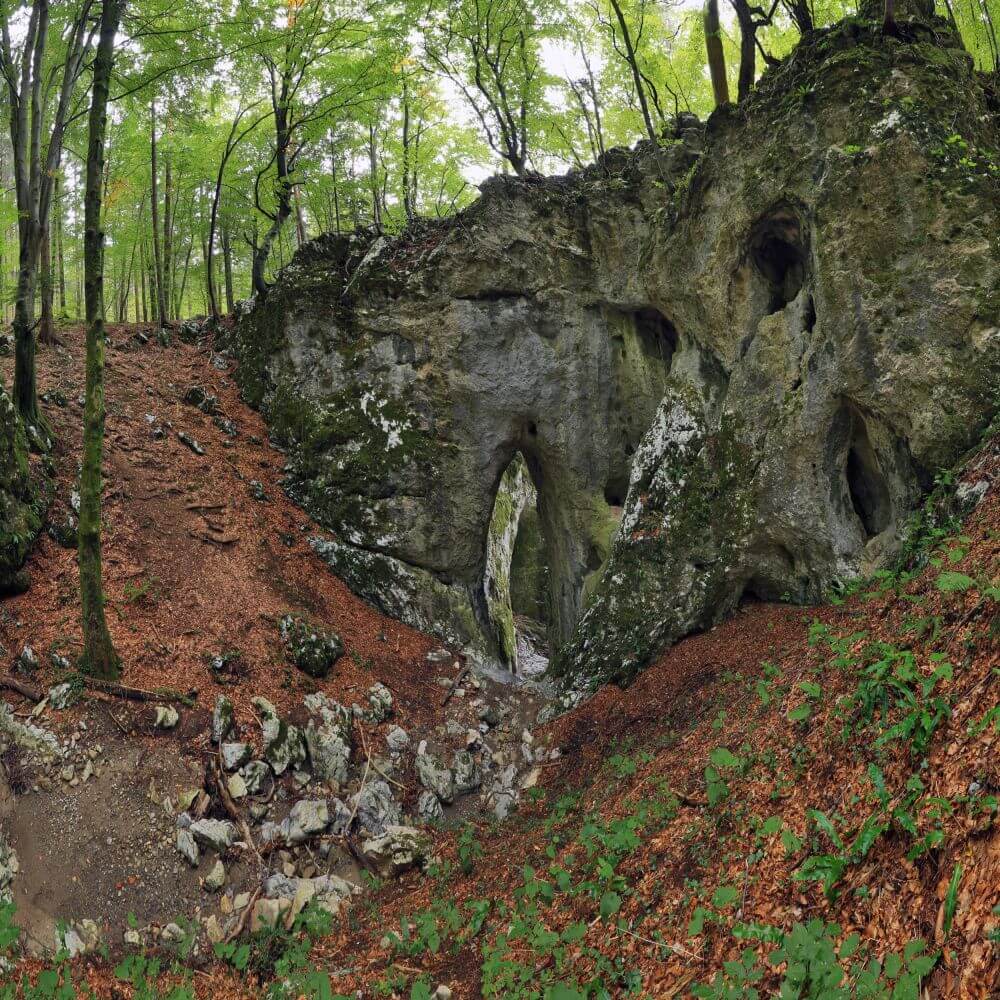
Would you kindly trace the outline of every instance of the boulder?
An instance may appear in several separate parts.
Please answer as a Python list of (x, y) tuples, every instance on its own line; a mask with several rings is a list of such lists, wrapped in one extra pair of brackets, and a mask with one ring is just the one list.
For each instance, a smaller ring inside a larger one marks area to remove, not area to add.
[(398, 824), (401, 818), (401, 810), (388, 783), (380, 778), (367, 782), (361, 790), (352, 797), (352, 804), (356, 809), (356, 818), (361, 827), (373, 834), (382, 834), (388, 826)]
[(227, 742), (222, 744), (221, 749), (222, 762), (225, 770), (230, 771), (239, 770), (250, 761), (252, 754), (251, 746), (242, 742)]
[(239, 772), (244, 781), (248, 794), (255, 795), (263, 793), (273, 779), (273, 771), (267, 762), (259, 760), (254, 760), (243, 766)]
[(364, 855), (383, 877), (393, 877), (417, 865), (427, 857), (430, 847), (430, 839), (414, 827), (394, 825), (390, 825), (382, 835), (370, 838), (364, 841), (361, 848)]
[(251, 915), (250, 926), (251, 934), (265, 929), (276, 927), (292, 906), (292, 901), (285, 898), (261, 898), (255, 904)]
[(232, 701), (224, 695), (219, 695), (216, 700), (213, 711), (211, 733), (212, 743), (219, 743), (227, 737), (233, 729), (234, 719)]
[(393, 699), (390, 691), (384, 684), (378, 682), (368, 689), (367, 698), (369, 705), (368, 718), (375, 723), (380, 723), (391, 716), (393, 709)]
[(479, 765), (473, 754), (467, 750), (457, 752), (454, 756), (452, 770), (455, 792), (458, 795), (468, 794), (478, 789), (483, 781)]
[(217, 860), (204, 880), (204, 886), (208, 891), (213, 892), (219, 891), (225, 885), (226, 879), (226, 870), (221, 860)]
[(446, 804), (453, 801), (455, 794), (455, 782), (451, 771), (446, 767), (434, 756), (426, 752), (417, 754), (415, 761), (415, 767), (418, 778), (422, 786), (433, 793)]
[(417, 810), (417, 814), (421, 821), (428, 823), (432, 823), (440, 821), (444, 816), (443, 807), (441, 801), (435, 793), (428, 790), (423, 790), (418, 797)]
[(408, 734), (399, 726), (393, 726), (386, 735), (386, 742), (390, 753), (396, 755), (401, 753), (406, 750), (409, 745), (410, 741)]
[(351, 748), (341, 725), (327, 721), (317, 722), (310, 719), (305, 729), (304, 737), (313, 773), (319, 779), (341, 785), (347, 784), (351, 754)]
[(292, 808), (286, 821), (285, 834), (286, 842), (293, 845), (303, 843), (315, 835), (323, 832), (329, 824), (329, 814), (327, 804), (324, 800), (299, 800)]
[(339, 658), (343, 655), (344, 647), (341, 638), (334, 632), (319, 628), (302, 619), (292, 615), (286, 615), (279, 621), (279, 631), (290, 661), (299, 669), (313, 677), (320, 678), (327, 676)]
[(159, 705), (155, 707), (154, 728), (165, 730), (173, 729), (177, 726), (180, 718), (179, 713), (173, 706), (167, 706)]
[(306, 761), (306, 747), (304, 738), (300, 729), (280, 718), (274, 704), (261, 697), (257, 697), (252, 700), (261, 720), (265, 757), (277, 775), (281, 775), (289, 766)]
[(176, 832), (175, 843), (176, 849), (192, 868), (196, 868), (200, 860), (200, 854), (198, 846), (189, 828), (179, 828)]
[(189, 829), (190, 834), (200, 846), (211, 849), (220, 854), (224, 853), (237, 839), (238, 833), (236, 826), (229, 821), (205, 818), (193, 822)]

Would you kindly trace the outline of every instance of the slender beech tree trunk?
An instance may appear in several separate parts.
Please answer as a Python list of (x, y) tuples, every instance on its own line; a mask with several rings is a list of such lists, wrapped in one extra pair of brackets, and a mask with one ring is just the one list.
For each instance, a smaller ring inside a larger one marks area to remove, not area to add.
[(373, 225), (377, 231), (382, 232), (383, 218), (382, 207), (378, 182), (378, 160), (374, 125), (370, 123), (368, 148), (369, 162), (369, 175), (372, 203), (372, 213)]
[[(140, 323), (140, 314), (142, 323), (148, 322), (148, 314), (146, 292), (146, 279), (148, 271), (146, 256), (145, 238), (140, 238), (139, 242), (140, 260), (139, 272), (137, 276), (136, 299), (136, 321)], [(142, 213), (140, 213), (139, 233), (142, 234)]]
[(402, 108), (403, 112), (402, 127), (402, 180), (404, 211), (407, 222), (412, 222), (416, 212), (416, 202), (413, 187), (411, 160), (411, 112), (407, 77), (404, 72), (402, 79)]
[(164, 158), (164, 200), (162, 249), (163, 247), (163, 272), (164, 298), (167, 311), (166, 319), (173, 319), (176, 315), (173, 306), (173, 297), (175, 285), (175, 263), (173, 259), (173, 230), (174, 224), (173, 181), (171, 159), (167, 154)]
[(740, 61), (738, 75), (738, 101), (743, 101), (748, 97), (754, 85), (756, 73), (756, 36), (757, 26), (754, 20), (754, 14), (748, 0), (731, 0), (740, 29)]
[(56, 255), (60, 314), (65, 316), (67, 306), (64, 245), (63, 208), (63, 190), (61, 178), (58, 174), (55, 181), (54, 221), (55, 225), (55, 251)]
[(231, 238), (228, 223), (224, 223), (221, 234), (222, 242), (224, 277), (227, 312), (232, 315), (235, 305), (234, 294)]
[(93, 64), (93, 81), (90, 113), (85, 192), (85, 241), (84, 258), (86, 313), (86, 375), (78, 548), (84, 646), (80, 666), (83, 671), (97, 677), (111, 679), (120, 675), (120, 661), (115, 651), (106, 620), (102, 570), (101, 527), (102, 460), (105, 418), (104, 391), (104, 369), (103, 234), (101, 226), (102, 184), (109, 89), (114, 57), (114, 44), (125, 0), (103, 0), (99, 40)]
[(338, 235), (341, 233), (341, 219), (337, 171), (337, 153), (335, 145), (331, 140), (331, 168), (333, 191), (333, 199), (336, 231)]
[(153, 266), (155, 289), (156, 321), (161, 328), (165, 326), (167, 321), (164, 281), (164, 270), (160, 252), (159, 231), (158, 161), (156, 130), (156, 107), (154, 101), (151, 105), (151, 207)]
[(706, 0), (704, 15), (704, 29), (708, 63), (716, 108), (730, 101), (726, 73), (725, 56), (722, 41), (718, 0)]
[(657, 134), (653, 124), (647, 97), (645, 84), (638, 63), (637, 55), (624, 11), (619, 0), (610, 0), (612, 8), (617, 19), (625, 51), (626, 61), (629, 67), (643, 119), (648, 135), (653, 142), (657, 142)]
[(46, 225), (43, 230), (40, 248), (40, 294), (41, 304), (38, 331), (38, 338), (41, 343), (51, 344), (56, 342), (54, 326), (53, 309), (53, 277), (51, 240), (49, 227)]

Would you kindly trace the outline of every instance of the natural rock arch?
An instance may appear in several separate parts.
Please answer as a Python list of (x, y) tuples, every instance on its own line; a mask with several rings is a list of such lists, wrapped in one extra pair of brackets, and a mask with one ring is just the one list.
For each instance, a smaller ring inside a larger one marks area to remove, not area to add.
[[(982, 234), (998, 228), (994, 181), (984, 173), (933, 161), (927, 136), (963, 135), (971, 145), (998, 146), (983, 90), (948, 23), (938, 18), (931, 29), (914, 23), (907, 44), (888, 48), (876, 26), (849, 22), (818, 32), (765, 77), (740, 109), (720, 108), (705, 127), (682, 115), (670, 144), (608, 153), (597, 165), (561, 179), (493, 179), (457, 222), (421, 224), (394, 241), (368, 234), (323, 238), (303, 247), (270, 294), (241, 324), (234, 339), (244, 393), (265, 410), (276, 436), (291, 448), (288, 490), (334, 535), (313, 544), (351, 586), (390, 613), (496, 658), (498, 645), (482, 609), (487, 534), (500, 478), (520, 450), (546, 500), (539, 508), (558, 569), (553, 634), (565, 642), (556, 669), (579, 680), (626, 679), (668, 643), (718, 620), (747, 592), (811, 601), (891, 554), (898, 531), (936, 470), (953, 462), (995, 413), (1000, 365), (1000, 266)], [(856, 87), (856, 60), (863, 62), (874, 102)], [(941, 196), (950, 183), (962, 197)]]

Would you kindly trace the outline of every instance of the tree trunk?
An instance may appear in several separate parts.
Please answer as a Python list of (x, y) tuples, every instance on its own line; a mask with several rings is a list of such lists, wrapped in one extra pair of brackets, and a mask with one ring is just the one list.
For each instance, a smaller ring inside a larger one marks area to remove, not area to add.
[(156, 107), (154, 101), (151, 105), (151, 207), (153, 267), (155, 287), (156, 321), (161, 328), (166, 325), (167, 317), (165, 297), (163, 264), (160, 251), (159, 231), (158, 163), (156, 129)]
[(331, 141), (331, 166), (333, 190), (333, 197), (335, 221), (336, 232), (339, 236), (341, 232), (341, 220), (338, 185), (336, 149)]
[(41, 305), (38, 334), (39, 342), (46, 344), (52, 344), (56, 342), (53, 314), (53, 283), (52, 250), (49, 228), (46, 226), (43, 230), (40, 248), (40, 295)]
[(704, 29), (708, 63), (716, 108), (730, 101), (726, 72), (725, 56), (722, 42), (718, 0), (706, 0), (704, 15)]
[(173, 239), (174, 211), (172, 199), (173, 193), (173, 181), (170, 156), (166, 155), (164, 159), (165, 164), (164, 185), (163, 238), (162, 237), (164, 299), (166, 307), (166, 318), (171, 319), (175, 317), (176, 313), (173, 307), (173, 297), (175, 285), (175, 270), (173, 256)]
[(57, 265), (59, 300), (59, 310), (61, 315), (65, 317), (67, 306), (65, 266), (63, 212), (63, 191), (61, 179), (58, 175), (55, 182), (55, 233), (56, 237), (55, 246)]
[(657, 134), (651, 118), (644, 82), (638, 64), (636, 52), (623, 9), (619, 0), (610, 0), (611, 4), (619, 25), (625, 50), (626, 61), (630, 70), (648, 136), (653, 142), (657, 142)]
[(378, 184), (378, 164), (374, 125), (370, 124), (368, 149), (369, 159), (369, 175), (372, 200), (372, 217), (374, 226), (377, 231), (382, 232), (382, 209)]
[(148, 323), (148, 314), (146, 292), (146, 278), (148, 271), (145, 240), (142, 233), (143, 212), (140, 211), (139, 226), (138, 225), (140, 259), (139, 270), (136, 280), (136, 322)]
[(404, 72), (402, 79), (402, 183), (404, 210), (407, 223), (414, 219), (416, 211), (415, 200), (412, 184), (411, 149), (411, 112), (407, 77)]
[(748, 97), (754, 85), (756, 73), (756, 36), (757, 26), (754, 21), (753, 12), (747, 0), (731, 0), (740, 29), (740, 60), (738, 76), (738, 101), (742, 102)]
[(39, 426), (41, 416), (38, 406), (35, 357), (36, 353), (36, 343), (34, 326), (35, 286), (36, 269), (34, 265), (37, 254), (34, 239), (21, 243), (17, 286), (12, 327), (15, 344), (14, 403), (25, 422), (33, 426)]
[(102, 9), (99, 41), (93, 65), (93, 82), (90, 114), (85, 193), (85, 240), (84, 259), (86, 314), (86, 375), (78, 546), (84, 648), (80, 663), (82, 672), (105, 679), (113, 679), (120, 675), (120, 661), (115, 651), (106, 620), (102, 570), (101, 527), (102, 458), (105, 417), (104, 395), (103, 234), (101, 227), (102, 181), (109, 87), (114, 57), (114, 44), (124, 0), (105, 0)]
[(234, 295), (231, 239), (228, 224), (224, 223), (222, 230), (222, 243), (224, 274), (225, 290), (227, 313), (231, 315), (234, 311), (235, 304)]

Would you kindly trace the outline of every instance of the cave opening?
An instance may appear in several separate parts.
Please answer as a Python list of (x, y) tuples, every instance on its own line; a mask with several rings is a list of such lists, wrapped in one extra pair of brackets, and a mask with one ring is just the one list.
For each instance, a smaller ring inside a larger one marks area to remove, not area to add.
[(484, 587), (489, 623), (503, 665), (520, 676), (537, 676), (547, 668), (551, 652), (549, 639), (553, 618), (547, 539), (539, 508), (539, 491), (527, 461), (519, 450), (503, 473), (498, 486), (488, 533)]
[(756, 271), (765, 282), (767, 294), (767, 314), (773, 314), (782, 310), (797, 297), (804, 284), (806, 275), (807, 255), (802, 226), (796, 213), (786, 207), (775, 210), (757, 223), (752, 230), (749, 243), (749, 255)]
[(892, 519), (891, 496), (869, 436), (865, 419), (856, 408), (850, 406), (851, 430), (845, 465), (845, 477), (852, 506), (867, 540), (877, 536), (888, 528)]
[(679, 339), (678, 333), (673, 323), (655, 308), (644, 308), (637, 311), (634, 315), (635, 328), (641, 351), (648, 358), (661, 363), (664, 372), (669, 372), (674, 354), (677, 350)]

